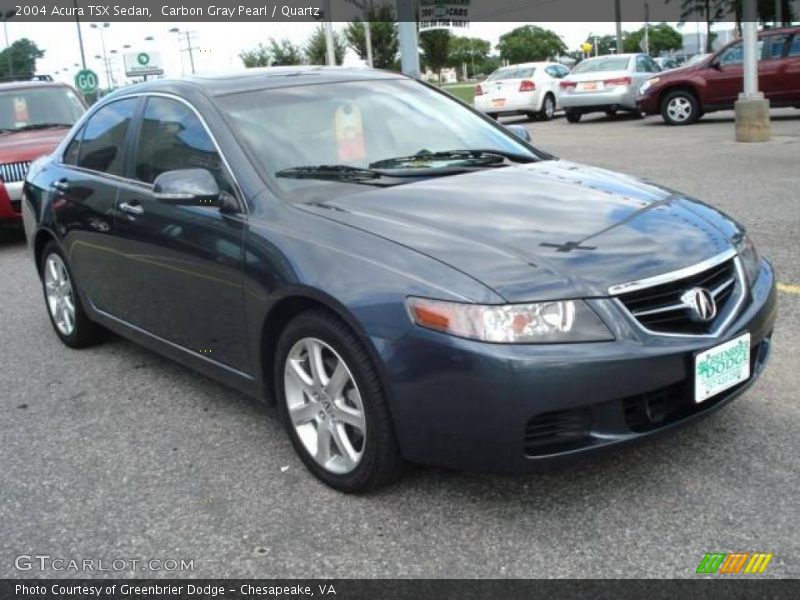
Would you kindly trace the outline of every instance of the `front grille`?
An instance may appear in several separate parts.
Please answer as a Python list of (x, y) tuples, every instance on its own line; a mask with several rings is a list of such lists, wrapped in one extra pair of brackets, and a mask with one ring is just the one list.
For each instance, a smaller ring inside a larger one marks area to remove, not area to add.
[(16, 162), (0, 164), (0, 179), (6, 183), (23, 181), (31, 164), (31, 161), (23, 161), (19, 162)]
[(585, 408), (552, 412), (539, 415), (528, 421), (525, 430), (524, 442), (526, 456), (539, 456), (547, 454), (567, 451), (581, 446), (585, 444), (591, 428), (591, 415), (589, 410)]
[[(730, 259), (697, 274), (687, 277), (628, 293), (621, 294), (618, 298), (638, 322), (647, 330), (658, 333), (690, 335), (704, 335), (714, 332), (718, 327), (730, 314), (744, 291), (734, 259)], [(705, 322), (694, 319), (693, 310), (680, 297), (692, 288), (706, 288), (714, 298), (717, 313), (714, 319)]]

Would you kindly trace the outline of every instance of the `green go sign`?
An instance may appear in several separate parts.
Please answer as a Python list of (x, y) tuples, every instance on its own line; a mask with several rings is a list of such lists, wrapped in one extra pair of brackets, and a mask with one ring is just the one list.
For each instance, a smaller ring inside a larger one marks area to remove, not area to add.
[(98, 87), (98, 75), (91, 70), (85, 69), (87, 70), (82, 70), (77, 73), (74, 80), (76, 88), (83, 94), (91, 93), (96, 91)]

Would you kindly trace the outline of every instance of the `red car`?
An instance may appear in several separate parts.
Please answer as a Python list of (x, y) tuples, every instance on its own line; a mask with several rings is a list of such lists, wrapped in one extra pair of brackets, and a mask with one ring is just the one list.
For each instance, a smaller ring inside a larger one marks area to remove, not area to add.
[[(694, 65), (669, 71), (650, 78), (640, 87), (639, 108), (646, 114), (661, 114), (665, 122), (671, 125), (686, 125), (694, 122), (705, 113), (720, 110), (731, 109), (743, 88), (743, 47), (741, 39), (729, 44), (716, 53)], [(800, 107), (800, 27), (761, 31), (759, 35), (759, 88), (770, 102), (771, 107)]]
[(35, 159), (52, 151), (78, 119), (86, 111), (86, 106), (78, 93), (66, 84), (40, 79), (0, 83), (0, 225), (21, 223), (20, 205), (22, 185), (30, 163)]

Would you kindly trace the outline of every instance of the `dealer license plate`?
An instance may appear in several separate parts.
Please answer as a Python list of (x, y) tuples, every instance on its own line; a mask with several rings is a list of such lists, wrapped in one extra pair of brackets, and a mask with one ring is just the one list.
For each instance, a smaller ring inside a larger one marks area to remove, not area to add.
[(750, 378), (750, 343), (751, 337), (748, 333), (715, 347), (695, 355), (695, 402), (700, 403)]
[(583, 91), (599, 91), (604, 89), (604, 83), (601, 81), (594, 82), (593, 80), (589, 82), (582, 82), (578, 83), (576, 87), (576, 91), (582, 92)]
[(495, 107), (504, 107), (505, 105), (506, 100), (503, 98), (499, 98), (497, 99), (493, 99), (491, 104)]

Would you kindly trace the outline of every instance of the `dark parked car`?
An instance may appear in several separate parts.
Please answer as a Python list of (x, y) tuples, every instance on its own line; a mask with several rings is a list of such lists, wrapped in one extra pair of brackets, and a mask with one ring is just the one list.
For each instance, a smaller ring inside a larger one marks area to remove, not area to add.
[[(640, 88), (639, 108), (646, 114), (661, 114), (665, 122), (671, 125), (686, 125), (694, 122), (707, 112), (731, 109), (743, 88), (743, 41), (737, 40), (699, 62), (661, 74), (646, 81)], [(800, 107), (800, 28), (764, 30), (759, 35), (759, 54), (758, 70), (759, 88), (773, 107)]]
[(58, 338), (73, 348), (97, 343), (109, 329), (256, 397), (276, 400), (294, 446), (309, 469), (324, 482), (346, 492), (373, 489), (393, 479), (405, 461), (479, 470), (526, 471), (545, 460), (640, 438), (685, 422), (727, 403), (752, 384), (767, 360), (776, 309), (773, 270), (757, 253), (740, 225), (702, 202), (634, 178), (554, 159), (449, 95), (401, 75), (367, 70), (281, 67), (213, 78), (150, 82), (123, 89), (97, 103), (51, 156), (32, 165), (24, 191), (24, 223), (42, 282), (47, 310)]

